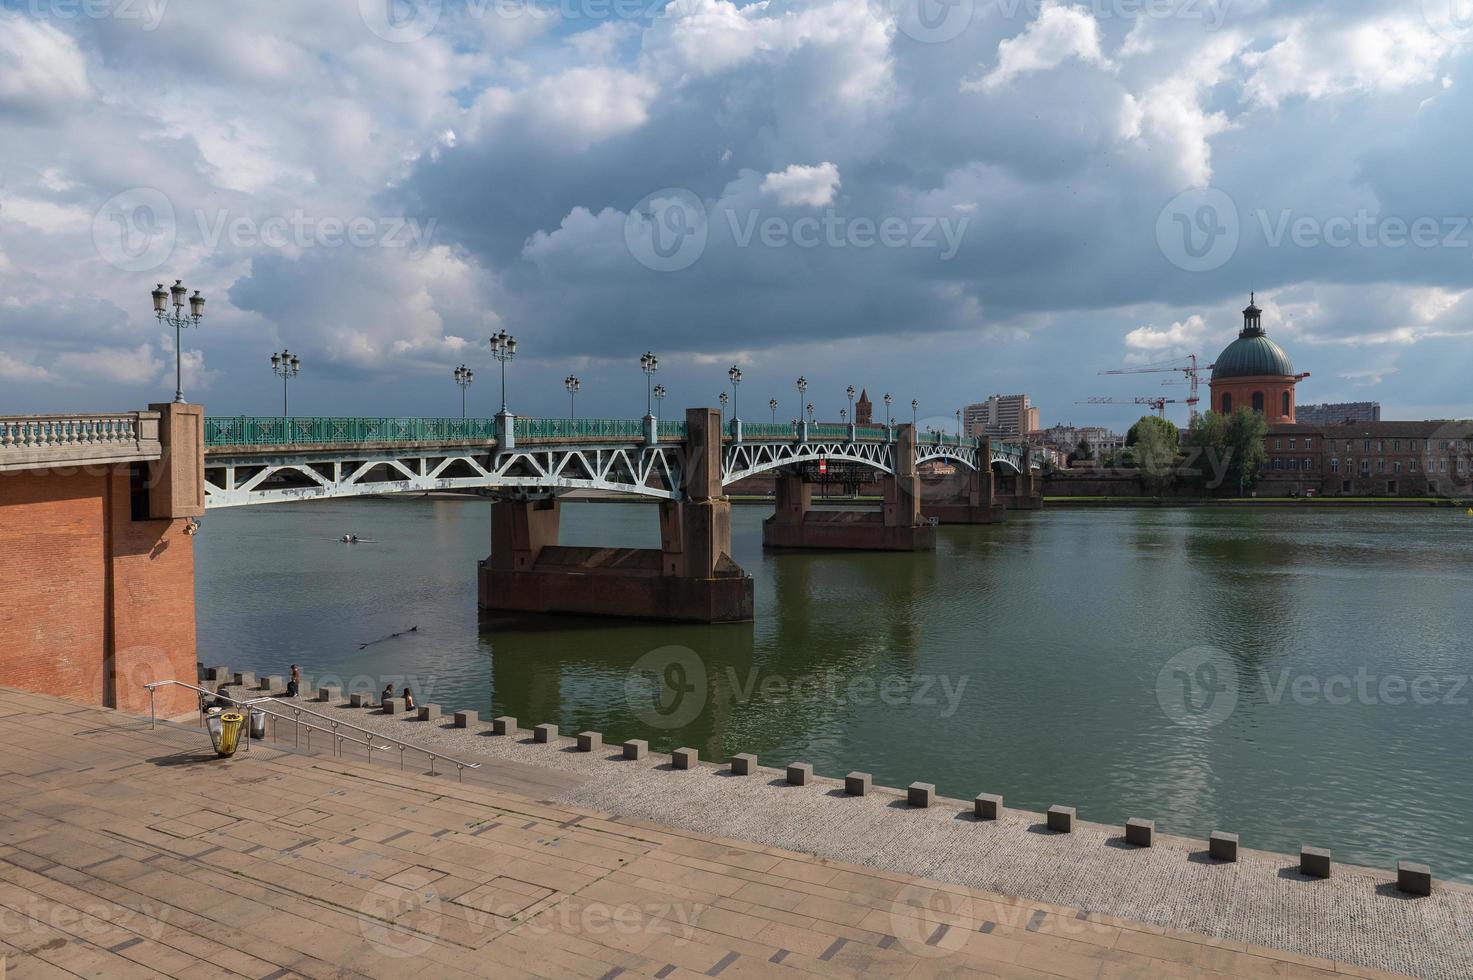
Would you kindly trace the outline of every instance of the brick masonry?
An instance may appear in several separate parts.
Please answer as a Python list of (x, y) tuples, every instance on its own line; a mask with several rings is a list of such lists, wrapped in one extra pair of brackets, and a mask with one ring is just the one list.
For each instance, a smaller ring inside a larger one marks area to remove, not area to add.
[[(131, 476), (129, 463), (0, 473), (0, 645), (0, 684), (147, 715), (150, 700), (142, 684), (171, 678), (193, 683), (196, 677), (193, 547), (186, 516), (148, 520), (150, 493), (145, 475)], [(168, 718), (191, 710), (195, 702), (191, 693), (176, 688), (159, 692), (158, 713)], [(139, 520), (134, 520), (134, 490), (141, 490)]]

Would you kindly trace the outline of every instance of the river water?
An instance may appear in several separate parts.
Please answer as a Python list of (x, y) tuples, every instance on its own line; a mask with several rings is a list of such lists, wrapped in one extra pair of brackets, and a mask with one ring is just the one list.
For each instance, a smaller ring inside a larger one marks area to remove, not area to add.
[[(1202, 836), (1217, 828), (1241, 833), (1243, 846), (1296, 853), (1302, 843), (1333, 847), (1336, 860), (1388, 868), (1400, 857), (1428, 862), (1438, 875), (1473, 880), (1473, 521), (1455, 510), (1057, 510), (1011, 515), (1001, 526), (942, 528), (934, 554), (763, 554), (759, 535), (767, 507), (734, 506), (733, 557), (755, 577), (756, 623), (707, 627), (479, 614), (474, 566), (489, 552), (489, 506), (480, 500), (414, 498), (284, 504), (211, 512), (196, 542), (200, 660), (263, 673), (284, 673), (291, 662), (350, 691), (412, 686), (418, 700), (577, 731), (600, 730), (608, 743), (644, 737), (656, 751), (694, 745), (706, 759), (753, 751), (768, 766), (807, 760), (824, 777), (863, 769), (885, 786), (930, 781), (947, 797), (1002, 792), (1009, 806), (1038, 810), (1059, 802), (1093, 822), (1153, 817), (1163, 832)], [(641, 504), (565, 503), (562, 544), (657, 547), (657, 509)], [(349, 530), (373, 542), (349, 546), (334, 539)]]

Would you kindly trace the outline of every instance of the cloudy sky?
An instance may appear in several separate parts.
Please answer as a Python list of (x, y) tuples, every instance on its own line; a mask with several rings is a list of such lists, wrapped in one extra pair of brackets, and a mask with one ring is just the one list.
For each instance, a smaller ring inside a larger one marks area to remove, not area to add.
[(0, 412), (133, 408), (172, 396), (175, 337), (152, 319), (148, 291), (179, 277), (208, 297), (206, 322), (183, 337), (186, 394), (216, 415), (281, 412), (268, 354), (287, 346), (304, 361), (293, 387), (293, 414), (459, 414), (453, 367), (476, 368), (471, 411), (490, 414), (500, 396), (485, 337), (504, 327), (520, 339), (508, 397), (519, 415), (565, 415), (564, 376), (582, 378), (578, 415), (632, 417), (643, 412), (642, 351), (658, 352), (670, 408), (714, 403), (731, 362), (743, 365), (742, 416), (793, 418), (800, 372), (822, 416), (835, 417), (851, 382), (937, 418), (993, 392), (1029, 392), (1049, 422), (1128, 424), (1138, 410), (1074, 404), (1091, 396), (1187, 395), (1166, 376), (1097, 377), (1098, 370), (1215, 353), (1234, 336), (1249, 290), (1256, 290), (1270, 332), (1308, 373), (1300, 401), (1380, 400), (1388, 418), (1470, 416), (1473, 337), (1473, 9), (1463, 0), (824, 0), (253, 0), (0, 0)]

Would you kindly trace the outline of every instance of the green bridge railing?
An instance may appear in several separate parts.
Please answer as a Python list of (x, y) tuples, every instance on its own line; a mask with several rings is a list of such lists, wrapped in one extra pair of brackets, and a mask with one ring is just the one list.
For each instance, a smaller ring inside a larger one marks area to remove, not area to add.
[[(495, 442), (497, 425), (494, 418), (242, 417), (206, 417), (205, 446), (318, 446), (344, 444), (376, 444), (456, 442)], [(555, 439), (606, 439), (640, 441), (645, 437), (642, 419), (555, 419), (518, 417), (513, 421), (516, 440), (534, 442)], [(798, 438), (793, 423), (742, 423), (743, 438), (753, 440), (785, 440)], [(917, 435), (918, 446), (951, 446), (976, 449), (982, 446), (982, 439), (932, 432)], [(850, 436), (850, 425), (829, 423), (809, 423), (807, 429), (809, 440), (847, 440)], [(685, 421), (662, 420), (657, 423), (657, 437), (668, 440), (685, 439), (689, 432)], [(865, 442), (885, 441), (890, 437), (886, 427), (875, 425), (854, 426), (854, 439)], [(994, 441), (994, 455), (1021, 459), (1025, 446)]]

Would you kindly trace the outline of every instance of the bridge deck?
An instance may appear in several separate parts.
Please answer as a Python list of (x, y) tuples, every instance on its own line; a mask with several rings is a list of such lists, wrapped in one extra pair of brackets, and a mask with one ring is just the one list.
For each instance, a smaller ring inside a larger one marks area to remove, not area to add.
[(1012, 977), (1324, 977), (1380, 974), (1253, 947), (772, 848), (644, 823), (546, 799), (580, 778), (503, 761), (488, 765), (463, 783), (261, 744), (229, 761), (215, 760), (198, 729), (159, 727), (109, 712), (0, 688), (0, 736), (7, 779), (0, 783), (0, 955), (8, 958), (9, 977), (398, 976), (590, 977), (975, 976)]

